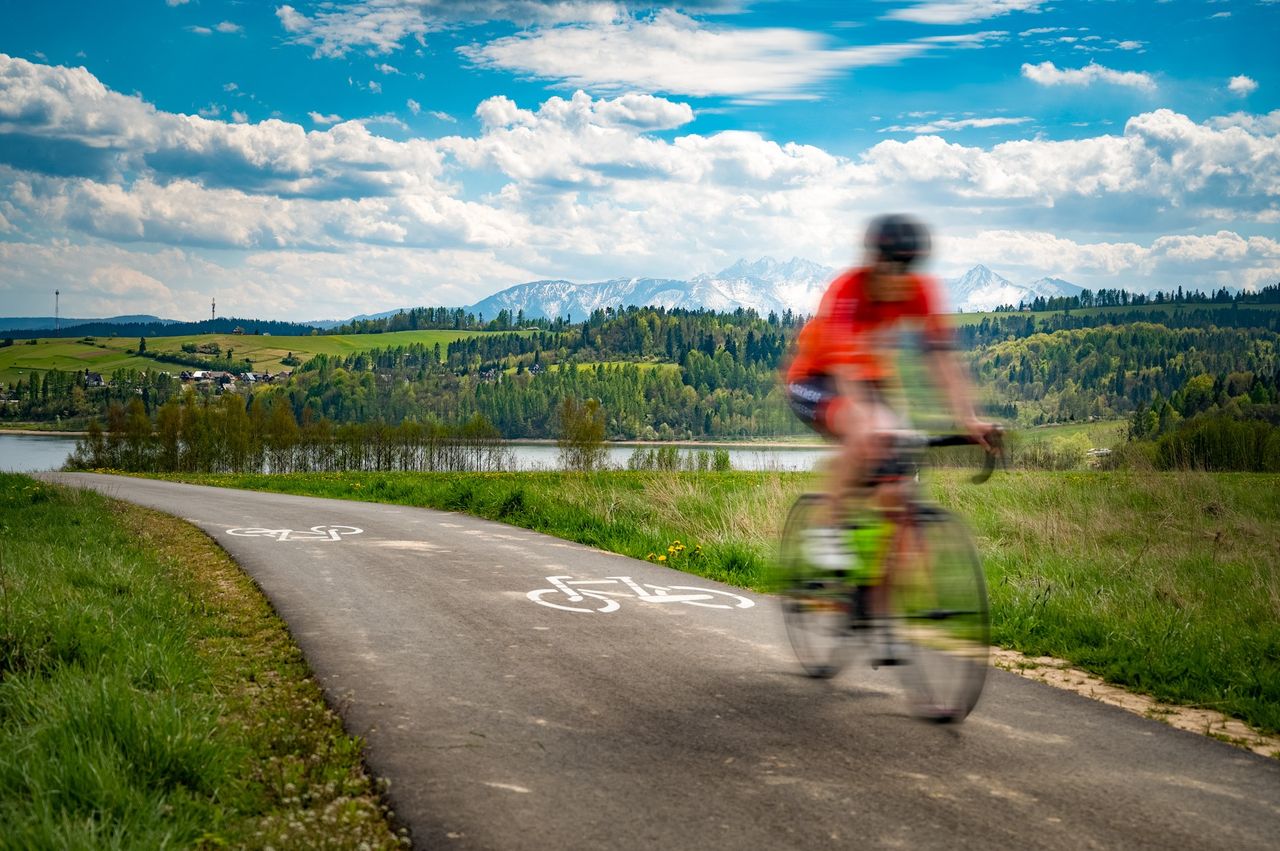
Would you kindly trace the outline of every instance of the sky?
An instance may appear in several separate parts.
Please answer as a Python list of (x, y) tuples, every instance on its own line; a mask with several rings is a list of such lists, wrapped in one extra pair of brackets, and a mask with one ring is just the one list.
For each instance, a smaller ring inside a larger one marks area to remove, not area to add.
[(1019, 284), (1049, 275), (1094, 288), (1254, 288), (1280, 282), (1280, 4), (1277, 0), (869, 0), (695, 0), (680, 4), (592, 0), (295, 0), (290, 4), (236, 0), (123, 0), (112, 2), (0, 2), (0, 316), (51, 315), (57, 288), (63, 317), (143, 313), (184, 320), (205, 318), (216, 296), (219, 315), (300, 320), (344, 317), (415, 305), (465, 305), (524, 280), (691, 276), (766, 255), (843, 266), (858, 262), (862, 229), (876, 213), (911, 212), (928, 222), (937, 240), (928, 271), (950, 278), (981, 262)]

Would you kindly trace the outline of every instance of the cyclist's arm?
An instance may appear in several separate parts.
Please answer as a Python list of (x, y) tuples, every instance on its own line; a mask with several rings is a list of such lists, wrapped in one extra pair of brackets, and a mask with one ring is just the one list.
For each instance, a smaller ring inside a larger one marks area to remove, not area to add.
[(931, 278), (922, 278), (920, 291), (923, 320), (923, 340), (932, 374), (946, 396), (953, 415), (961, 427), (982, 446), (990, 448), (986, 437), (993, 425), (980, 419), (975, 410), (973, 386), (967, 370), (955, 351), (953, 332), (942, 315), (942, 302), (937, 282)]
[(962, 428), (984, 447), (989, 447), (986, 438), (993, 425), (980, 419), (975, 412), (973, 387), (965, 368), (954, 350), (938, 346), (930, 349), (928, 355), (933, 375), (945, 393), (954, 416)]

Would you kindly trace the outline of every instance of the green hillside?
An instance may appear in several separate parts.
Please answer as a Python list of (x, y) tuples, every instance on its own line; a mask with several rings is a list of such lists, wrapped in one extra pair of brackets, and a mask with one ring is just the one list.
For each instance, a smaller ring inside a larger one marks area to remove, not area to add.
[[(1099, 307), (1075, 308), (1068, 311), (1073, 316), (1085, 317), (1104, 316), (1113, 317), (1117, 324), (1146, 320), (1153, 314), (1177, 315), (1191, 311), (1207, 311), (1211, 312), (1228, 311), (1233, 308), (1233, 303), (1192, 303), (1176, 304), (1167, 302), (1132, 305), (1120, 305)], [(965, 312), (954, 314), (950, 318), (958, 325), (975, 325), (986, 319), (1015, 316), (1031, 316), (1039, 318), (1064, 311), (1058, 310), (1003, 312)], [(1280, 303), (1242, 303), (1238, 309), (1269, 311), (1280, 311)]]
[[(442, 330), (421, 330), (378, 334), (290, 336), (215, 334), (149, 338), (146, 345), (150, 351), (180, 353), (183, 344), (216, 343), (222, 350), (233, 349), (236, 359), (249, 358), (258, 371), (276, 372), (288, 368), (280, 363), (291, 352), (304, 360), (316, 354), (344, 356), (374, 349), (421, 344), (429, 347), (438, 343), (442, 349), (455, 339), (492, 334), (497, 332)], [(10, 383), (31, 373), (50, 370), (77, 371), (88, 369), (106, 376), (117, 369), (125, 368), (158, 370), (175, 374), (191, 367), (163, 362), (130, 354), (128, 350), (137, 348), (139, 340), (132, 337), (97, 337), (86, 343), (79, 339), (41, 338), (0, 348), (0, 383)]]

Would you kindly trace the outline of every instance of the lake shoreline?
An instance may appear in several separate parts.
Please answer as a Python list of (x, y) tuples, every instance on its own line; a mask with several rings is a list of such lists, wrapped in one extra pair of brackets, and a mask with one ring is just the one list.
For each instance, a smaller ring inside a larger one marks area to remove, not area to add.
[(66, 431), (35, 429), (9, 428), (0, 428), (0, 434), (27, 436), (33, 435), (40, 436), (46, 435), (50, 436), (73, 437), (81, 437), (88, 433), (84, 431)]
[[(622, 440), (604, 442), (606, 446), (626, 446), (647, 447), (675, 446), (692, 448), (761, 449), (787, 449), (810, 450), (827, 448), (829, 444), (818, 442), (792, 442), (768, 439), (757, 441), (727, 441), (683, 440), (660, 441)], [(0, 427), (0, 433), (5, 435), (79, 437), (86, 435), (87, 431), (65, 431)], [(552, 438), (517, 438), (502, 440), (503, 444), (524, 445), (557, 445), (557, 440)]]

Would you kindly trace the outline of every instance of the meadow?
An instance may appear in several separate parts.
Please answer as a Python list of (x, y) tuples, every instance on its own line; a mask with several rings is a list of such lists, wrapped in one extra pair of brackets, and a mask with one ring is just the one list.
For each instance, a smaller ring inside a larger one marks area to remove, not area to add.
[(24, 476), (0, 474), (0, 849), (123, 848), (395, 848), (408, 844), (394, 834), (375, 786), (362, 767), (360, 741), (345, 734), (287, 631), (248, 577), (198, 529), (172, 517), (109, 500), (94, 493), (52, 486)]
[[(231, 349), (237, 359), (250, 358), (256, 371), (276, 372), (291, 369), (280, 362), (291, 353), (304, 361), (316, 354), (344, 356), (374, 349), (421, 344), (430, 347), (438, 343), (444, 350), (453, 340), (496, 333), (519, 333), (443, 330), (420, 330), (371, 334), (292, 336), (213, 334), (147, 338), (148, 351), (179, 354), (183, 344), (215, 343), (224, 351)], [(137, 337), (98, 337), (84, 342), (79, 338), (37, 338), (32, 345), (27, 341), (16, 341), (14, 345), (0, 348), (0, 383), (10, 383), (33, 372), (50, 370), (81, 371), (88, 369), (107, 377), (116, 369), (150, 369), (176, 374), (194, 367), (162, 362), (128, 353), (139, 346)]]
[[(988, 573), (995, 643), (1033, 656), (1048, 655), (1069, 661), (1109, 681), (1166, 701), (1217, 709), (1269, 732), (1280, 731), (1280, 514), (1280, 477), (1264, 474), (1025, 472), (999, 474), (984, 486), (969, 485), (962, 470), (940, 470), (931, 489), (938, 500), (971, 521)], [(598, 473), (174, 475), (165, 478), (234, 487), (428, 507), (480, 515), (641, 559), (661, 560), (675, 568), (747, 588), (768, 591), (773, 586), (770, 566), (782, 521), (794, 496), (817, 483), (810, 473), (660, 473), (615, 471)]]

